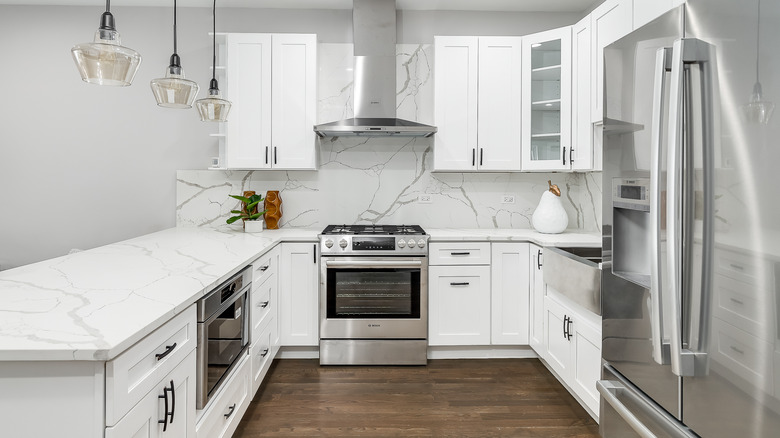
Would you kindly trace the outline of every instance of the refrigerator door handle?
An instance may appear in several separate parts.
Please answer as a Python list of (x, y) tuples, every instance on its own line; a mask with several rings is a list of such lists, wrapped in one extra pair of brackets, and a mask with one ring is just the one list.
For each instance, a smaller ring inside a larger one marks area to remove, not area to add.
[(650, 210), (651, 232), (651, 301), (651, 338), (653, 350), (652, 355), (656, 363), (663, 365), (669, 363), (670, 347), (665, 340), (665, 333), (663, 325), (663, 299), (669, 299), (664, 297), (664, 286), (661, 273), (663, 267), (662, 258), (662, 235), (661, 224), (662, 198), (661, 193), (662, 157), (662, 142), (664, 131), (664, 97), (668, 94), (667, 73), (671, 71), (672, 59), (672, 48), (659, 48), (656, 53), (656, 57), (653, 96), (653, 106), (651, 136), (651, 206)]
[(638, 435), (643, 438), (656, 438), (656, 436), (619, 400), (618, 395), (632, 395), (623, 385), (618, 382), (607, 380), (598, 380), (596, 384), (597, 389), (601, 396)]
[[(701, 376), (707, 373), (706, 352), (700, 350), (706, 343), (709, 307), (712, 237), (712, 196), (713, 106), (713, 85), (715, 74), (715, 49), (709, 44), (698, 39), (686, 38), (675, 41), (673, 46), (669, 112), (669, 141), (667, 183), (667, 247), (668, 297), (671, 301), (671, 368), (673, 373), (679, 376)], [(685, 132), (694, 124), (684, 120), (690, 113), (692, 106), (689, 101), (690, 90), (686, 88), (686, 79), (690, 77), (685, 64), (702, 64), (702, 91), (703, 169), (705, 193), (703, 193), (704, 215), (702, 247), (702, 283), (698, 321), (683, 321), (686, 316), (682, 308), (683, 299), (690, 304), (693, 291), (687, 285), (691, 284), (692, 267), (684, 265), (691, 260), (689, 256), (693, 246), (692, 223), (686, 225), (682, 220), (693, 221), (691, 173), (695, 171), (691, 162), (692, 151), (685, 149), (693, 146), (685, 141), (691, 138), (691, 132)], [(697, 323), (699, 335), (693, 345), (683, 346), (683, 326), (690, 330), (691, 322)]]

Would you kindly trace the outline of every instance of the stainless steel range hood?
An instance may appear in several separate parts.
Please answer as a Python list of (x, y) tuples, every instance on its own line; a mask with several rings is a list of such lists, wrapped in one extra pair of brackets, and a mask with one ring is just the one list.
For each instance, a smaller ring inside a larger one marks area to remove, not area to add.
[(436, 127), (396, 118), (396, 15), (395, 0), (353, 0), (353, 30), (355, 63), (354, 68), (354, 118), (314, 126), (314, 131), (321, 137), (356, 136), (389, 136), (387, 135), (429, 137), (438, 131)]

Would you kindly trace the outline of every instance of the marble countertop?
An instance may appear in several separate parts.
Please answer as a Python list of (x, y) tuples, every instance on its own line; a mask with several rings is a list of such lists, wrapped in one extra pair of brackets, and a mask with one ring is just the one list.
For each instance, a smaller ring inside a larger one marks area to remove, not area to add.
[(530, 229), (429, 229), (424, 230), (431, 236), (430, 241), (489, 241), (493, 242), (516, 241), (527, 241), (542, 246), (565, 246), (588, 247), (600, 247), (602, 240), (601, 233), (590, 233), (577, 230), (568, 230), (559, 234), (543, 234)]
[(256, 234), (195, 228), (174, 228), (73, 254), (0, 272), (0, 360), (83, 360), (100, 361), (112, 359), (191, 304), (280, 241), (315, 241), (318, 230), (293, 229), (285, 230), (267, 230)]
[[(281, 241), (315, 241), (320, 229), (293, 229), (269, 230), (256, 234), (213, 229), (180, 227), (0, 272), (0, 361), (75, 360), (102, 361), (112, 359), (148, 334)], [(549, 235), (518, 229), (430, 229), (431, 241), (528, 241), (542, 245), (599, 246), (601, 235), (575, 232)]]

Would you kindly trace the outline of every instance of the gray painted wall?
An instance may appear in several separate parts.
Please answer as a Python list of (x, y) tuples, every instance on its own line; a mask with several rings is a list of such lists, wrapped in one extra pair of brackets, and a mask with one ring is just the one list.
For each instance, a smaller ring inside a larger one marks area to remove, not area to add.
[[(203, 169), (217, 152), (215, 142), (207, 135), (217, 127), (199, 121), (195, 110), (171, 110), (156, 107), (148, 82), (163, 74), (172, 50), (171, 8), (113, 7), (117, 27), (126, 45), (142, 53), (143, 62), (131, 88), (100, 87), (81, 83), (69, 51), (74, 44), (91, 41), (103, 9), (91, 7), (0, 6), (0, 52), (5, 56), (0, 71), (4, 102), (0, 107), (1, 146), (0, 165), (0, 270), (66, 254), (72, 248), (86, 249), (175, 226), (175, 182), (177, 169)], [(433, 35), (521, 35), (574, 23), (582, 14), (423, 12), (399, 12), (399, 43), (433, 42)], [(352, 42), (351, 10), (273, 10), (225, 8), (218, 11), (217, 29), (221, 32), (274, 32), (317, 33), (321, 42)], [(179, 13), (179, 52), (187, 77), (200, 83), (203, 97), (210, 77), (211, 41), (207, 34), (211, 26), (211, 10), (203, 8), (180, 8)]]

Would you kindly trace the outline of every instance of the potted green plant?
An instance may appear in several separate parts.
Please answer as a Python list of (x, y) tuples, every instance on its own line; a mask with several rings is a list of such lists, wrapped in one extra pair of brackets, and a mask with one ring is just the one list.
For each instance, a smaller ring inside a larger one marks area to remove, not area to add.
[(231, 213), (235, 215), (226, 220), (226, 224), (232, 224), (240, 219), (243, 220), (244, 232), (262, 232), (263, 228), (263, 215), (267, 210), (258, 211), (260, 202), (264, 200), (263, 196), (252, 191), (245, 191), (244, 196), (236, 195), (228, 195), (242, 203), (242, 210), (231, 210)]

